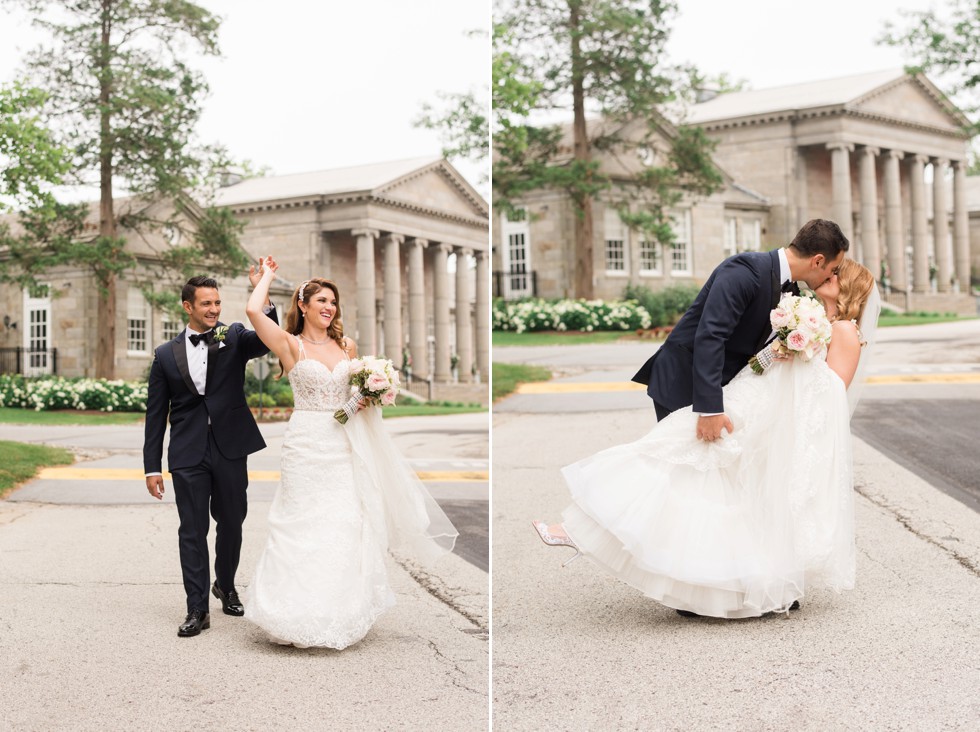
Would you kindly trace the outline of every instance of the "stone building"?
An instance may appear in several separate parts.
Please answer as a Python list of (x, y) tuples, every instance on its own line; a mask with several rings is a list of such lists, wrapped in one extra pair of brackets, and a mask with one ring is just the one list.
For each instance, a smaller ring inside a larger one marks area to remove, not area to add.
[[(675, 240), (671, 247), (648, 239), (642, 232), (628, 227), (619, 213), (626, 200), (631, 211), (642, 209), (643, 198), (634, 198), (630, 180), (645, 166), (659, 163), (667, 153), (667, 140), (676, 133), (669, 121), (659, 118), (654, 139), (645, 141), (647, 120), (635, 121), (615, 130), (615, 137), (630, 141), (620, 149), (614, 148), (593, 152), (600, 170), (614, 181), (613, 188), (598, 195), (593, 202), (594, 225), (593, 264), (595, 297), (607, 299), (620, 298), (626, 285), (641, 285), (657, 291), (672, 284), (701, 284), (724, 257), (740, 251), (757, 250), (762, 246), (769, 206), (766, 197), (736, 183), (720, 165), (724, 183), (719, 191), (706, 198), (684, 197), (671, 213)], [(500, 213), (494, 232), (494, 296), (510, 299), (531, 296), (557, 298), (574, 296), (575, 262), (574, 240), (575, 214), (571, 198), (561, 191), (541, 189), (526, 194), (513, 214)], [(570, 127), (560, 145), (561, 159), (571, 159), (572, 144)], [(606, 133), (601, 120), (590, 121), (590, 130)]]
[[(436, 156), (317, 172), (242, 180), (219, 190), (217, 204), (231, 209), (246, 224), (241, 243), (253, 257), (273, 255), (280, 264), (281, 283), (272, 296), (284, 314), (294, 286), (313, 276), (324, 276), (339, 284), (344, 330), (356, 340), (361, 354), (384, 354), (400, 366), (406, 351), (410, 354), (413, 376), (445, 383), (456, 373), (459, 383), (489, 380), (490, 274), (489, 270), (489, 205), (449, 163)], [(25, 293), (5, 284), (0, 295), (0, 348), (18, 346), (43, 350), (58, 348), (58, 373), (68, 376), (93, 374), (97, 294), (95, 284), (85, 274), (67, 269), (49, 273), (50, 284), (39, 292)], [(116, 368), (119, 378), (139, 378), (145, 373), (155, 346), (174, 336), (184, 325), (150, 309), (134, 282), (118, 282)], [(222, 283), (222, 321), (243, 320), (249, 282), (244, 276)], [(152, 248), (132, 236), (130, 244), (140, 256), (152, 257)], [(50, 371), (53, 365), (48, 359), (22, 371)]]
[[(626, 282), (647, 282), (654, 290), (673, 280), (701, 282), (724, 257), (746, 247), (768, 249), (788, 244), (804, 221), (818, 217), (837, 220), (852, 241), (851, 255), (881, 277), (893, 303), (919, 310), (974, 312), (977, 305), (969, 296), (971, 261), (966, 169), (969, 138), (965, 118), (926, 77), (893, 70), (769, 89), (722, 94), (692, 107), (683, 123), (702, 127), (718, 144), (713, 158), (726, 176), (726, 187), (707, 199), (684, 201), (676, 212), (678, 247), (662, 253), (624, 229), (600, 202), (595, 212), (597, 292), (602, 297), (616, 297)], [(568, 198), (556, 192), (536, 191), (526, 198), (527, 221), (501, 221), (494, 262), (496, 293), (505, 296), (527, 295), (536, 283), (538, 295), (549, 297), (568, 295), (574, 215)], [(615, 157), (604, 153), (599, 161), (609, 171)], [(521, 266), (534, 275), (522, 275)]]

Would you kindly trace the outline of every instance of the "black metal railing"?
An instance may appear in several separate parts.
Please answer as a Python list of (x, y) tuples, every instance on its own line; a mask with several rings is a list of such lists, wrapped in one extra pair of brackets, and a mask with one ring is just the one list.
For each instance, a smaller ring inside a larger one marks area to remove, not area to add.
[(537, 297), (537, 282), (536, 271), (493, 271), (493, 296), (506, 298)]
[(432, 395), (433, 383), (431, 379), (421, 379), (408, 376), (403, 381), (400, 388), (422, 398), (428, 401), (432, 401)]
[(58, 349), (30, 349), (22, 347), (8, 347), (0, 349), (0, 373), (10, 373), (27, 375), (31, 376), (45, 374), (58, 375)]

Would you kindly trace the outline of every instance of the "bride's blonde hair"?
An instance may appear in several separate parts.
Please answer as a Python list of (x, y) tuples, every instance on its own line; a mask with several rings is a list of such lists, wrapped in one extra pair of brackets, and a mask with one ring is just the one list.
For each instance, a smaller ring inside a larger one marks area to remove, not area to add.
[(875, 283), (874, 276), (867, 268), (851, 259), (844, 259), (839, 267), (837, 276), (840, 291), (836, 302), (838, 320), (860, 320), (866, 304)]

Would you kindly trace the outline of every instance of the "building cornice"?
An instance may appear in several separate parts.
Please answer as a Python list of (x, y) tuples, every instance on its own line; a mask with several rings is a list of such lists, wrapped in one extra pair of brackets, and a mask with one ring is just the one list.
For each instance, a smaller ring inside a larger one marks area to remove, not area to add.
[(843, 106), (838, 106), (801, 110), (789, 110), (701, 123), (698, 126), (708, 132), (713, 132), (721, 130), (786, 122), (797, 122), (812, 119), (838, 117), (846, 117), (865, 120), (934, 134), (954, 139), (969, 140), (970, 134), (963, 130), (943, 128), (891, 117), (887, 115), (848, 108)]
[(287, 200), (280, 200), (234, 206), (230, 207), (234, 214), (247, 214), (300, 208), (319, 207), (340, 204), (377, 204), (459, 224), (478, 229), (488, 229), (489, 219), (460, 215), (369, 192), (360, 192), (325, 196), (313, 196)]

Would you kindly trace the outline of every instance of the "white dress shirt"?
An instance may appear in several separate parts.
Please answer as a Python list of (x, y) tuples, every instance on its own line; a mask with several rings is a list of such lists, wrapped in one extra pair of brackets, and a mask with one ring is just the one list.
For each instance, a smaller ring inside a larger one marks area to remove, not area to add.
[(207, 372), (208, 345), (203, 339), (196, 346), (191, 343), (190, 336), (191, 334), (199, 335), (199, 333), (187, 326), (185, 336), (185, 344), (189, 374), (199, 394), (204, 395), (205, 391)]

